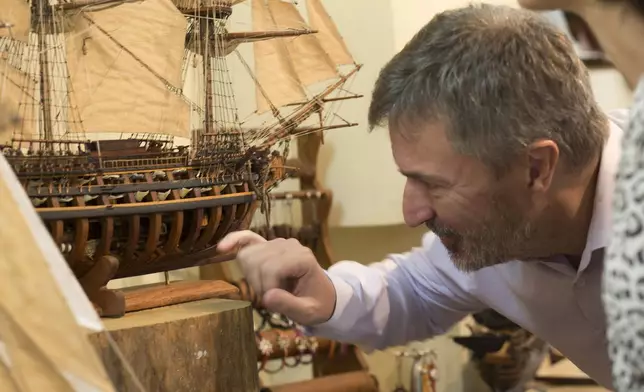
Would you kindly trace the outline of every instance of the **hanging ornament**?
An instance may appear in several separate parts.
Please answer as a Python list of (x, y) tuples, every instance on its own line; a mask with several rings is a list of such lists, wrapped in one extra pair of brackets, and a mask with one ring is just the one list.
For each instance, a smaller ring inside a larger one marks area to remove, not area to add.
[(402, 370), (404, 353), (402, 352), (397, 352), (395, 353), (396, 357), (397, 377), (396, 388), (392, 391), (394, 392), (407, 392), (407, 391), (404, 387), (402, 381)]

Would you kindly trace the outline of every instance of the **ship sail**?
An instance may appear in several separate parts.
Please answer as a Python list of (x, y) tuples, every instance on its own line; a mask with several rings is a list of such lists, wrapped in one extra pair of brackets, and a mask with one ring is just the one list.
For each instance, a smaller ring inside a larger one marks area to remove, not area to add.
[[(126, 2), (111, 0), (86, 0), (50, 5), (55, 17), (30, 13), (28, 0), (0, 0), (5, 18), (16, 21), (0, 41), (0, 76), (4, 77), (1, 98), (21, 116), (21, 123), (13, 132), (13, 140), (61, 140), (76, 135), (77, 141), (93, 134), (150, 135), (176, 136), (192, 140), (193, 149), (197, 147), (196, 135), (212, 135), (225, 129), (241, 131), (232, 90), (225, 57), (242, 42), (252, 42), (255, 62), (252, 72), (256, 83), (256, 113), (272, 112), (277, 121), (272, 128), (282, 120), (277, 108), (308, 103), (315, 95), (307, 89), (316, 83), (341, 79), (338, 65), (354, 63), (335, 26), (319, 1), (307, 1), (309, 24), (320, 32), (315, 35), (293, 3), (280, 0), (251, 0), (253, 32), (229, 32), (225, 27), (226, 13), (244, 0), (222, 0), (209, 5), (202, 0), (149, 0)], [(18, 40), (17, 28), (32, 18), (33, 39), (26, 44)], [(266, 144), (256, 138), (269, 136), (264, 132), (247, 135), (247, 141)], [(215, 13), (212, 19), (198, 16), (205, 8)], [(314, 111), (307, 109), (304, 117), (298, 116), (299, 124)]]
[(0, 28), (0, 37), (10, 37), (18, 41), (27, 42), (30, 30), (31, 16), (30, 0), (2, 0), (0, 3)]
[[(282, 39), (278, 38), (273, 40), (261, 41), (253, 43), (254, 47), (255, 69), (255, 76), (259, 86), (256, 90), (257, 112), (261, 113), (271, 109), (271, 104), (278, 107), (294, 102), (307, 100), (307, 95), (298, 77), (287, 48)], [(252, 11), (253, 27), (257, 30), (277, 30), (276, 23), (272, 17), (270, 10), (264, 0), (252, 0)]]
[[(257, 113), (261, 114), (271, 108), (271, 104), (277, 108), (296, 105), (304, 105), (310, 103), (314, 96), (311, 92), (314, 85), (324, 81), (334, 82), (345, 77), (339, 73), (339, 66), (355, 63), (336, 27), (320, 1), (307, 1), (308, 25), (293, 2), (280, 0), (253, 0), (253, 21), (255, 29), (284, 29), (288, 30), (303, 29), (312, 29), (315, 34), (290, 38), (279, 38), (269, 42), (254, 42), (255, 69), (257, 82)], [(300, 122), (311, 114), (311, 110), (297, 116)]]
[(354, 64), (355, 62), (339, 32), (335, 24), (323, 6), (320, 0), (307, 0), (306, 2), (310, 27), (320, 32), (316, 35), (322, 46), (336, 65), (345, 65)]
[(72, 89), (86, 132), (139, 133), (151, 133), (185, 137), (190, 137), (189, 117), (191, 108), (182, 95), (182, 70), (186, 21), (170, 0), (146, 0), (141, 2), (119, 4), (111, 7), (83, 10), (76, 14), (69, 14), (74, 31), (67, 38), (67, 59)]
[[(39, 96), (35, 88), (36, 82), (30, 75), (18, 69), (4, 57), (2, 51), (0, 51), (0, 102), (5, 106), (5, 110), (18, 116), (22, 119), (29, 118), (37, 113), (37, 109), (39, 105)], [(38, 136), (37, 121), (21, 121), (15, 124), (22, 136), (30, 139)], [(0, 143), (10, 139), (11, 137), (11, 128), (6, 126), (0, 134)]]
[[(292, 39), (282, 39), (287, 48), (290, 59), (294, 66), (295, 71), (300, 82), (305, 86), (309, 86), (319, 82), (336, 78), (339, 76), (335, 65), (329, 56), (324, 50), (317, 37), (317, 33), (310, 35), (305, 35)], [(278, 27), (288, 29), (308, 28), (302, 16), (293, 3), (280, 0), (268, 0), (268, 7)]]
[[(29, 37), (31, 18), (30, 2), (26, 0), (0, 0), (0, 102), (3, 106), (3, 110), (25, 118), (33, 113), (33, 109), (38, 107), (39, 98), (35, 93), (35, 80), (19, 68), (23, 65), (22, 57), (13, 62), (5, 52), (9, 45), (23, 49)], [(14, 124), (21, 127), (21, 132), (29, 137), (37, 136), (36, 121), (25, 124), (19, 123)], [(8, 125), (0, 128), (0, 143), (11, 137), (11, 131)]]

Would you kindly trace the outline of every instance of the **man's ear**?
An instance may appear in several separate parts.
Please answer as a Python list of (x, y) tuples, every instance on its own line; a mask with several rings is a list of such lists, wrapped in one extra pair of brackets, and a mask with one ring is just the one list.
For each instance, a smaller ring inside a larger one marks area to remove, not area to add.
[(530, 189), (539, 192), (544, 192), (548, 190), (552, 182), (559, 157), (559, 150), (557, 144), (551, 140), (540, 140), (533, 143), (528, 146), (528, 185)]

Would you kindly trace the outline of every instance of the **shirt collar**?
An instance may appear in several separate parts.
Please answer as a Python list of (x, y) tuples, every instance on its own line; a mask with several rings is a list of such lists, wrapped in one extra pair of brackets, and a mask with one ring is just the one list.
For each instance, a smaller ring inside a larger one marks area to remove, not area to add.
[(608, 246), (611, 235), (613, 196), (615, 185), (615, 177), (619, 164), (621, 153), (621, 141), (628, 117), (628, 110), (618, 110), (609, 113), (610, 129), (608, 138), (602, 152), (595, 194), (593, 214), (589, 228), (586, 242), (586, 246), (582, 255), (578, 272), (582, 272), (588, 266), (593, 252)]

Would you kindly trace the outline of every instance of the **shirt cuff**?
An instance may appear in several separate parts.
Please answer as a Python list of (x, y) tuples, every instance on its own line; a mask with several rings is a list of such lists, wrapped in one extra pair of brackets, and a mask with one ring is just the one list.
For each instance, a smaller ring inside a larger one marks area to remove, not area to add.
[(340, 325), (342, 316), (348, 305), (354, 293), (352, 286), (350, 285), (340, 277), (334, 276), (325, 271), (325, 272), (335, 288), (336, 298), (334, 311), (330, 319), (325, 322), (311, 326), (304, 326), (304, 332), (308, 335), (313, 335), (319, 330), (328, 328), (335, 329), (341, 326)]
[(335, 308), (332, 317), (326, 322), (318, 325), (321, 326), (333, 323), (338, 321), (341, 317), (349, 302), (353, 295), (353, 287), (341, 278), (336, 277), (327, 273), (328, 277), (334, 285), (336, 293), (336, 297)]

